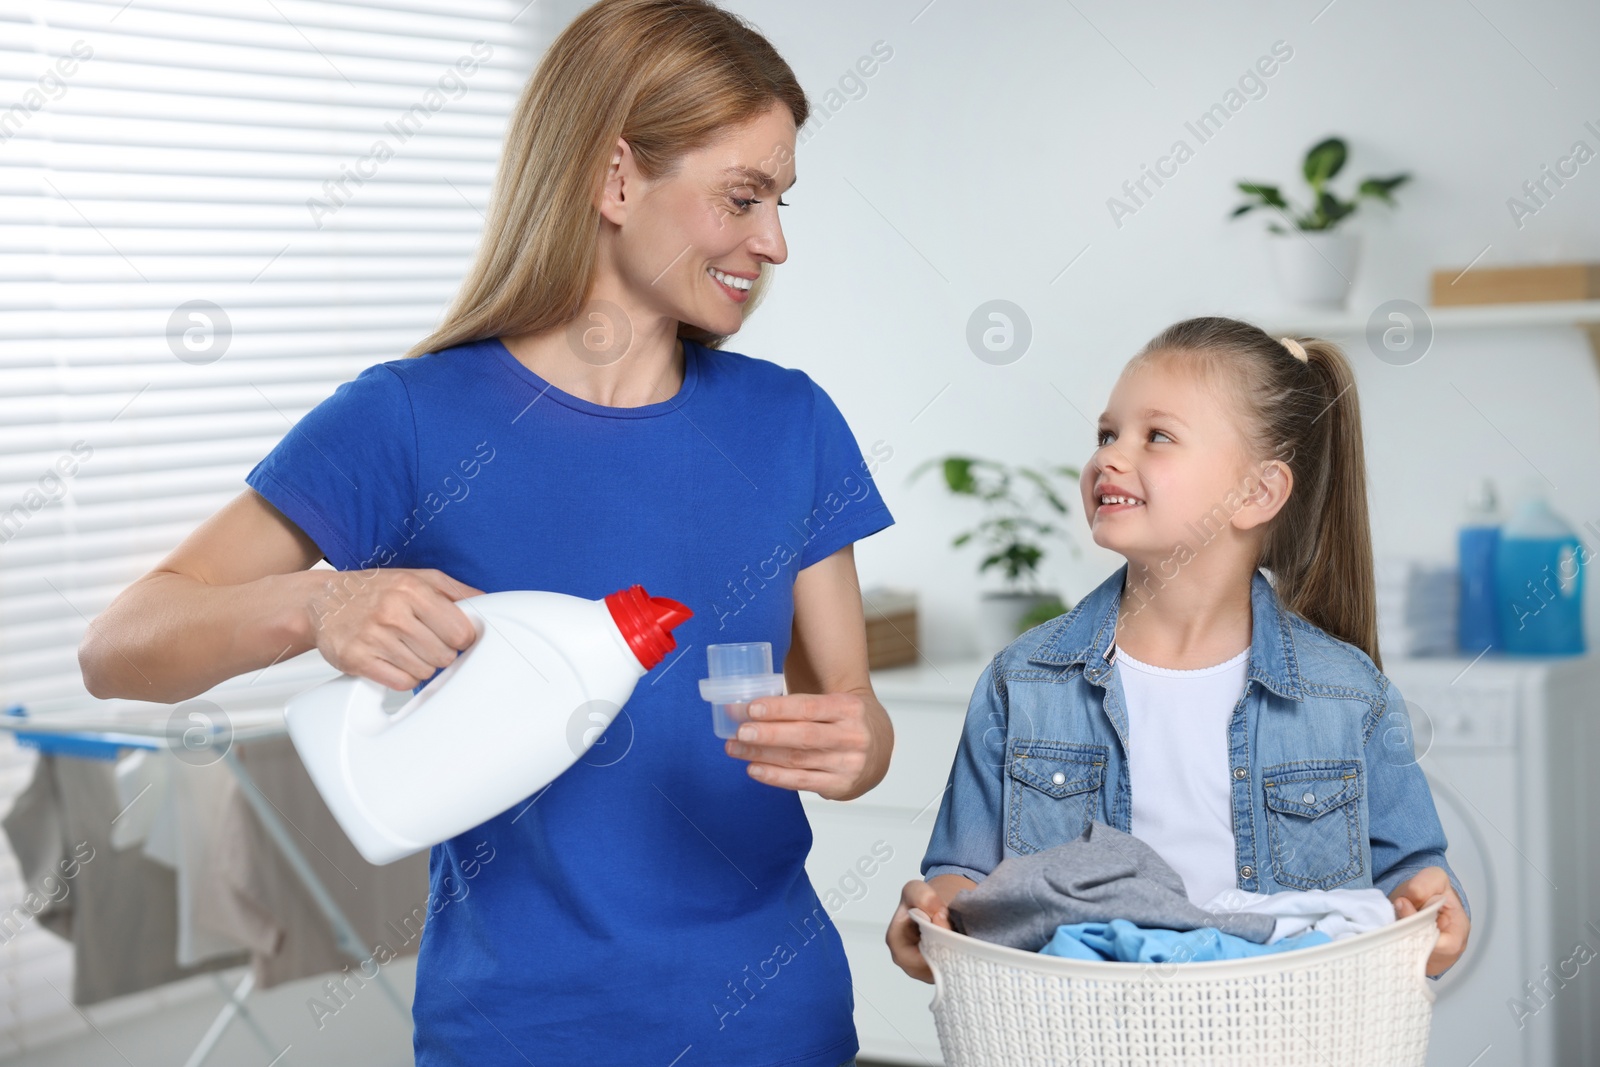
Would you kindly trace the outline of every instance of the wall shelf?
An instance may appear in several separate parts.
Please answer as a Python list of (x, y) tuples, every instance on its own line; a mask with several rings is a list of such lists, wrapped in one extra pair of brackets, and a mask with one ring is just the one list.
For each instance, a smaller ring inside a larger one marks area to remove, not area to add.
[[(1436, 306), (1423, 308), (1436, 332), (1445, 330), (1575, 326), (1586, 331), (1597, 366), (1600, 370), (1600, 300), (1579, 301), (1534, 302), (1487, 305)], [(1264, 330), (1275, 335), (1301, 334), (1341, 339), (1361, 336), (1367, 328), (1367, 317), (1349, 312), (1308, 309), (1302, 311), (1284, 310), (1266, 313), (1254, 319)]]

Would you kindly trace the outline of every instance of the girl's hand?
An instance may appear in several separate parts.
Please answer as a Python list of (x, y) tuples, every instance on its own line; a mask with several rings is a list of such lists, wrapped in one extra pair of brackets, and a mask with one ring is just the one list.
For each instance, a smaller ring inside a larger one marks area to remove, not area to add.
[(317, 648), (329, 664), (346, 674), (359, 675), (395, 690), (411, 690), (455, 659), (458, 651), (469, 647), (477, 635), (471, 621), (453, 602), (482, 592), (433, 569), (378, 568), (361, 571), (329, 572), (306, 607), (313, 621)]
[(731, 756), (749, 761), (748, 774), (766, 784), (793, 790), (811, 790), (828, 799), (847, 800), (859, 796), (877, 784), (886, 772), (894, 735), (882, 705), (856, 692), (825, 694), (792, 694), (760, 698), (749, 705), (750, 721), (740, 725), (738, 738), (725, 741), (725, 751)]
[(1437, 897), (1443, 897), (1444, 902), (1437, 915), (1440, 936), (1425, 966), (1426, 975), (1435, 976), (1441, 974), (1458, 960), (1465, 948), (1470, 930), (1470, 921), (1444, 869), (1435, 866), (1423, 869), (1399, 885), (1389, 896), (1394, 905), (1396, 917), (1402, 918), (1416, 913)]
[(903, 887), (901, 900), (888, 928), (885, 939), (894, 962), (911, 977), (930, 984), (934, 981), (932, 973), (920, 951), (920, 929), (909, 914), (911, 908), (920, 908), (936, 926), (951, 929), (946, 902), (962, 890), (974, 887), (976, 883), (960, 874), (935, 875), (932, 881), (912, 880)]

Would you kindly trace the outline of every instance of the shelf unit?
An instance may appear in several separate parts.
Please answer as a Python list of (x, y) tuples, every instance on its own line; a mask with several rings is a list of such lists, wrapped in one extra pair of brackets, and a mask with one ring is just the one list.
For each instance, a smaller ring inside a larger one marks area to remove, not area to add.
[[(1586, 331), (1597, 370), (1600, 374), (1600, 300), (1536, 302), (1484, 305), (1435, 306), (1423, 308), (1436, 332), (1447, 330), (1546, 327), (1576, 327)], [(1340, 339), (1361, 336), (1367, 327), (1367, 317), (1350, 312), (1308, 309), (1300, 311), (1286, 310), (1265, 313), (1254, 320), (1269, 333), (1287, 335), (1297, 333)]]

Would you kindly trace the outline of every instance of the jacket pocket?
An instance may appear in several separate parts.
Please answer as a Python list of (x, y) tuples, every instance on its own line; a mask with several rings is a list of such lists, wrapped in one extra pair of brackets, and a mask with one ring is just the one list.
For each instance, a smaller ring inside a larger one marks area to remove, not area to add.
[(1279, 764), (1262, 770), (1273, 878), (1282, 886), (1301, 890), (1330, 889), (1364, 875), (1366, 843), (1360, 817), (1360, 800), (1363, 790), (1362, 763), (1357, 760), (1321, 760)]
[(1019, 855), (1035, 852), (1081, 837), (1093, 820), (1099, 817), (1107, 754), (1107, 746), (1040, 740), (1014, 739), (1008, 743), (1007, 766), (1007, 843)]

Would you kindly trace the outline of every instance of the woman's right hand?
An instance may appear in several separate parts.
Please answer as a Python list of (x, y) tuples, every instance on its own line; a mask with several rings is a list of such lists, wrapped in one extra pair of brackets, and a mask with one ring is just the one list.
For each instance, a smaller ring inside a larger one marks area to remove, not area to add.
[(362, 676), (394, 690), (411, 690), (454, 660), (458, 652), (470, 646), (477, 636), (472, 622), (453, 602), (482, 592), (434, 569), (376, 568), (366, 570), (329, 572), (306, 606), (314, 627), (316, 646), (328, 663), (343, 673)]
[(977, 883), (961, 875), (943, 874), (934, 876), (931, 882), (919, 880), (910, 881), (903, 887), (901, 900), (888, 928), (886, 939), (893, 961), (911, 977), (931, 984), (935, 979), (920, 950), (920, 929), (908, 913), (912, 907), (922, 910), (934, 924), (946, 929), (951, 929), (947, 907), (948, 900), (964, 889), (975, 887)]

